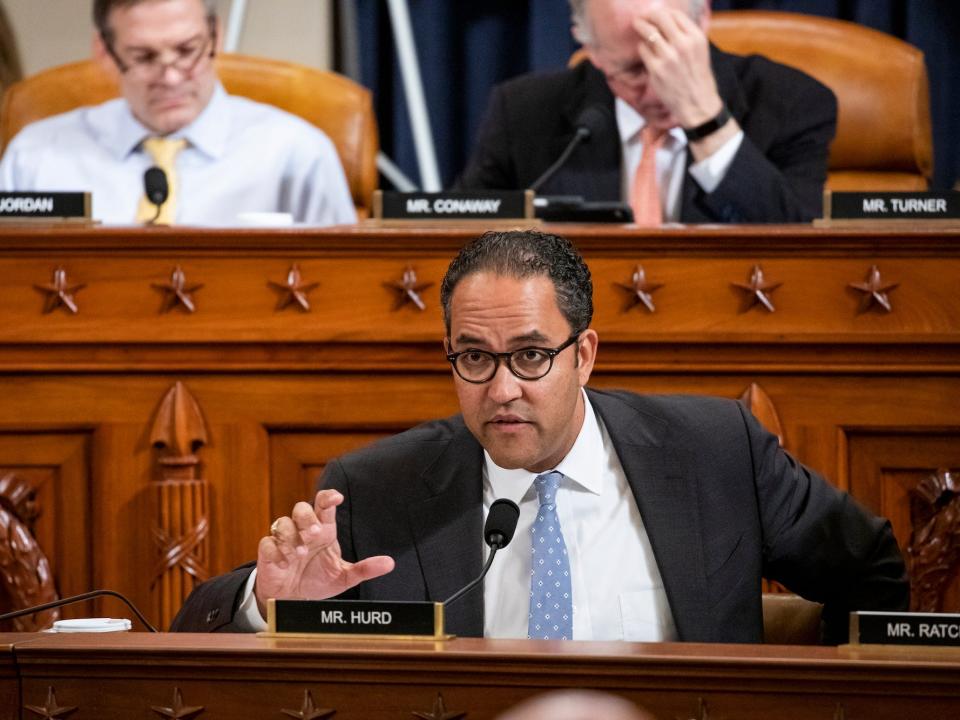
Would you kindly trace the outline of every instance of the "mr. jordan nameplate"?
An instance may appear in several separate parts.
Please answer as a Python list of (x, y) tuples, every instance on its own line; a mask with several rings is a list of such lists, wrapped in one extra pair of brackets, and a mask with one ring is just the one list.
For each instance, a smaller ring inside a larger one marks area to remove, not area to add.
[(934, 613), (910, 613), (859, 611), (850, 614), (850, 644), (922, 645), (927, 646), (960, 646), (960, 614)]
[(525, 191), (483, 191), (431, 193), (425, 192), (397, 192), (385, 191), (376, 193), (374, 200), (375, 217), (388, 220), (476, 220), (521, 219), (533, 217), (532, 193)]
[(444, 638), (443, 604), (427, 602), (412, 602), (312, 600), (269, 600), (268, 605), (268, 632), (280, 634), (320, 634), (324, 635), (425, 637), (435, 639)]
[(0, 192), (0, 217), (31, 218), (90, 218), (90, 194), (82, 192)]
[(947, 192), (829, 192), (825, 194), (824, 214), (826, 219), (837, 220), (932, 220), (936, 219), (949, 220), (960, 219), (960, 192), (945, 191)]

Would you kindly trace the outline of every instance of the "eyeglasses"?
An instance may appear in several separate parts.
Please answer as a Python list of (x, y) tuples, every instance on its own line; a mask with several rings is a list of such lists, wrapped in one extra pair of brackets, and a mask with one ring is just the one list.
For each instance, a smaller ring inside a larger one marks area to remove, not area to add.
[(523, 380), (537, 380), (549, 374), (556, 356), (579, 339), (579, 332), (569, 337), (563, 344), (555, 348), (527, 347), (508, 352), (497, 353), (473, 348), (447, 354), (447, 360), (451, 363), (458, 376), (468, 382), (476, 384), (486, 383), (496, 375), (501, 359), (504, 360), (511, 373)]
[(204, 58), (211, 59), (215, 57), (217, 36), (215, 19), (208, 18), (209, 31), (205, 36), (182, 44), (173, 50), (174, 55), (173, 59), (166, 61), (161, 60), (161, 53), (152, 50), (146, 51), (126, 61), (121, 58), (107, 37), (102, 36), (105, 47), (122, 74), (134, 74), (144, 79), (160, 78), (168, 68), (173, 68), (183, 75), (190, 75)]

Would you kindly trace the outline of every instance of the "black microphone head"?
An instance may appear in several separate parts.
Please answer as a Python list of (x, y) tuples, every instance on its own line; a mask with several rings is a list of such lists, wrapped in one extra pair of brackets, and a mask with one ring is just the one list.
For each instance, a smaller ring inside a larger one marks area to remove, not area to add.
[(577, 133), (583, 136), (583, 139), (586, 140), (595, 135), (601, 135), (611, 127), (612, 116), (610, 110), (607, 106), (598, 103), (586, 106), (577, 117), (576, 123)]
[(158, 206), (163, 204), (168, 197), (169, 189), (167, 178), (165, 172), (159, 167), (154, 166), (147, 169), (144, 174), (144, 181), (145, 193), (150, 202)]
[(488, 545), (500, 548), (506, 547), (512, 539), (519, 519), (519, 508), (516, 503), (508, 499), (501, 498), (494, 501), (489, 510), (484, 529), (484, 536)]

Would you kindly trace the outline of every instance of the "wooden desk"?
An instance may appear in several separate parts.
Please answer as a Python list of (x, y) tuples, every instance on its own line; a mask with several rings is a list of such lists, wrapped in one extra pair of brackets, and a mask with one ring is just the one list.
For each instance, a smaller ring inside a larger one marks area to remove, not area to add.
[[(0, 477), (10, 471), (38, 493), (39, 514), (32, 531), (51, 561), (62, 595), (104, 586), (127, 593), (158, 625), (167, 623), (196, 577), (219, 573), (249, 559), (271, 520), (308, 496), (327, 459), (376, 438), (458, 410), (443, 352), (438, 293), (443, 271), (459, 247), (478, 232), (473, 228), (284, 230), (101, 229), (0, 227)], [(751, 388), (751, 405), (768, 426), (779, 430), (787, 448), (891, 521), (904, 547), (912, 533), (910, 492), (921, 485), (944, 506), (958, 507), (943, 471), (960, 467), (960, 229), (821, 230), (808, 227), (732, 227), (638, 232), (624, 227), (555, 227), (575, 240), (592, 268), (600, 349), (593, 385), (649, 392), (693, 392), (738, 397)], [(958, 551), (947, 541), (939, 543), (951, 569), (944, 584), (932, 575), (919, 577), (924, 605), (960, 610), (960, 583), (951, 564)], [(773, 313), (734, 283), (747, 284), (755, 266), (780, 287), (768, 293)], [(295, 264), (307, 286), (308, 313), (281, 289)], [(44, 311), (57, 268), (78, 309), (75, 314), (61, 302)], [(165, 289), (179, 266), (195, 312), (179, 304), (164, 312), (174, 294)], [(850, 285), (866, 281), (875, 266), (891, 312)], [(634, 301), (629, 289), (638, 264), (644, 271), (655, 312)], [(425, 310), (408, 301), (395, 287), (412, 268)], [(949, 539), (960, 513), (954, 511), (935, 532)], [(181, 389), (169, 402), (183, 412), (165, 414), (162, 401), (178, 382)], [(108, 600), (95, 613), (128, 614)]]
[[(594, 688), (620, 694), (644, 706), (662, 719), (789, 720), (952, 718), (960, 711), (960, 652), (913, 649), (791, 648), (771, 646), (603, 643), (458, 639), (447, 643), (352, 643), (312, 640), (271, 640), (242, 635), (183, 635), (133, 633), (117, 635), (38, 636), (13, 640), (23, 704), (44, 707), (51, 687), (59, 706), (78, 707), (71, 720), (178, 716), (153, 712), (152, 707), (173, 708), (178, 690), (184, 707), (204, 708), (196, 718), (280, 718), (283, 710), (302, 711), (307, 691), (318, 709), (336, 710), (335, 720), (397, 720), (410, 717), (483, 720), (540, 691), (561, 688)], [(441, 696), (448, 715), (434, 714), (437, 695)], [(0, 717), (15, 717), (9, 704), (2, 705)]]

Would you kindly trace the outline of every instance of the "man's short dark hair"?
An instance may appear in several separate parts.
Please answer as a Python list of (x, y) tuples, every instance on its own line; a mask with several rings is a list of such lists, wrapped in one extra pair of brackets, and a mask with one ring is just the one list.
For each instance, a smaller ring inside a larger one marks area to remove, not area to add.
[[(94, 25), (98, 32), (105, 41), (109, 42), (113, 40), (113, 34), (108, 21), (111, 11), (117, 8), (130, 7), (145, 2), (155, 0), (94, 0), (93, 7), (93, 19)], [(208, 19), (216, 19), (216, 5), (215, 0), (202, 0), (205, 7)]]
[(451, 299), (456, 286), (465, 277), (476, 272), (486, 272), (520, 279), (537, 276), (548, 276), (554, 285), (558, 307), (570, 325), (572, 334), (581, 332), (589, 326), (593, 316), (592, 285), (590, 271), (580, 254), (568, 240), (560, 236), (531, 230), (519, 231), (487, 232), (461, 249), (450, 265), (442, 282), (440, 293), (446, 331), (449, 336), (451, 325)]

